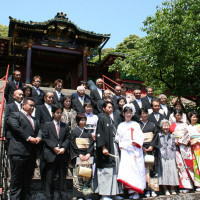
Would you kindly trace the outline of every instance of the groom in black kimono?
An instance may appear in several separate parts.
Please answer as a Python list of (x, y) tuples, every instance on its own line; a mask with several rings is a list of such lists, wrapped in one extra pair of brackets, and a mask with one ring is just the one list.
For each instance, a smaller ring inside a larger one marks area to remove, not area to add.
[(114, 199), (122, 199), (122, 197), (118, 196), (116, 196), (117, 194), (122, 193), (120, 185), (118, 185), (117, 179), (117, 175), (116, 158), (119, 156), (118, 153), (116, 145), (114, 142), (115, 132), (116, 134), (116, 129), (110, 115), (113, 111), (113, 107), (114, 107), (113, 103), (108, 101), (105, 101), (103, 105), (103, 109), (104, 113), (100, 118), (97, 123), (96, 138), (97, 149), (96, 150), (97, 164), (96, 162), (97, 167), (98, 193), (102, 196), (101, 200), (108, 200), (112, 199), (108, 196), (114, 196)]

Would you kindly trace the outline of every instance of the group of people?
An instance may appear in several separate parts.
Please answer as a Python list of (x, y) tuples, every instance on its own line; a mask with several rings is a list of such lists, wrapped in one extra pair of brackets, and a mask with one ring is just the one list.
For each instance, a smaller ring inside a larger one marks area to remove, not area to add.
[(68, 199), (66, 185), (66, 175), (70, 169), (73, 176), (73, 186), (78, 192), (77, 199), (91, 199), (92, 193), (98, 193), (102, 200), (123, 199), (124, 195), (128, 195), (130, 199), (137, 199), (141, 196), (150, 197), (156, 197), (161, 191), (166, 195), (174, 195), (178, 192), (186, 193), (195, 189), (200, 192), (200, 144), (200, 125), (198, 125), (198, 115), (196, 111), (189, 113), (188, 119), (184, 111), (184, 107), (181, 101), (177, 100), (171, 108), (168, 104), (166, 95), (162, 94), (156, 99), (153, 95), (153, 89), (147, 86), (147, 95), (141, 99), (141, 89), (134, 89), (134, 100), (127, 94), (124, 86), (116, 85), (113, 96), (110, 90), (103, 90), (103, 80), (99, 78), (96, 82), (96, 89), (90, 91), (90, 95), (85, 94), (86, 82), (82, 81), (77, 88), (77, 92), (69, 96), (62, 95), (63, 81), (57, 78), (54, 84), (55, 92), (44, 91), (40, 88), (41, 82), (41, 76), (33, 77), (32, 86), (20, 83), (21, 72), (17, 70), (13, 72), (13, 81), (9, 81), (5, 88), (5, 97), (6, 101), (4, 129), (11, 170), (10, 195), (10, 200), (24, 200), (29, 198), (30, 192), (30, 186), (36, 164), (36, 159), (40, 158), (41, 177), (45, 183), (46, 200), (54, 200), (54, 178), (59, 177), (59, 191), (60, 199), (64, 200)]

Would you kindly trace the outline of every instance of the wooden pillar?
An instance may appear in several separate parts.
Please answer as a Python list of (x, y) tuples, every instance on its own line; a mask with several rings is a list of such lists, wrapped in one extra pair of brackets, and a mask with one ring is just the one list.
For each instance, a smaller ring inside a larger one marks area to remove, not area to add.
[(26, 72), (26, 79), (25, 83), (31, 83), (30, 77), (31, 75), (31, 61), (32, 53), (32, 49), (30, 46), (27, 51), (27, 57)]
[(87, 57), (83, 55), (83, 59), (82, 63), (83, 67), (83, 77), (84, 81), (87, 81)]

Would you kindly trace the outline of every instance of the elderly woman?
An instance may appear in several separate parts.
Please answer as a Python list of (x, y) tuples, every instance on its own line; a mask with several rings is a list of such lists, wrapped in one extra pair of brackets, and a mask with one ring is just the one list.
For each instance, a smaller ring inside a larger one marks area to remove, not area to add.
[(63, 112), (62, 116), (61, 121), (68, 124), (70, 130), (74, 129), (75, 128), (77, 124), (76, 123), (76, 114), (77, 114), (75, 110), (72, 109), (71, 104), (72, 104), (71, 101), (71, 97), (69, 96), (64, 96), (63, 100), (62, 100)]
[(164, 190), (165, 195), (170, 195), (170, 193), (167, 187), (169, 186), (171, 191), (171, 194), (174, 195), (176, 194), (174, 187), (179, 185), (179, 181), (178, 176), (176, 164), (176, 150), (175, 139), (174, 135), (170, 134), (170, 125), (169, 121), (164, 119), (165, 120), (162, 120), (160, 124), (161, 128), (161, 133), (160, 131), (159, 135), (161, 146), (158, 153), (158, 159), (157, 163), (158, 169), (159, 185), (162, 185)]

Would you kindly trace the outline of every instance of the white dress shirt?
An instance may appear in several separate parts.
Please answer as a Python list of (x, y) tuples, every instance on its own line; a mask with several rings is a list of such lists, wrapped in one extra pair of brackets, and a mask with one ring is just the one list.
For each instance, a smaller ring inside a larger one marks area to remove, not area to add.
[(167, 105), (164, 105), (160, 104), (161, 108), (163, 109), (165, 114), (167, 115), (168, 114), (168, 110)]
[(138, 104), (141, 109), (142, 107), (142, 103), (141, 99), (135, 99)]
[(60, 92), (56, 90), (56, 92), (59, 102), (61, 97), (61, 92)]
[(51, 117), (52, 115), (52, 106), (47, 104), (47, 103), (44, 104), (48, 110), (50, 114)]
[(102, 98), (103, 93), (102, 89), (97, 88), (97, 90), (102, 100)]
[(15, 103), (17, 105), (19, 112), (21, 109), (21, 103), (18, 103), (16, 100)]

